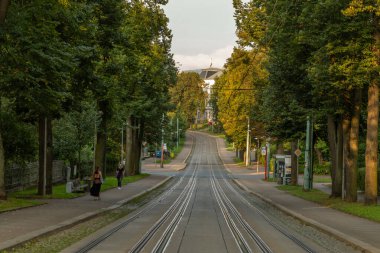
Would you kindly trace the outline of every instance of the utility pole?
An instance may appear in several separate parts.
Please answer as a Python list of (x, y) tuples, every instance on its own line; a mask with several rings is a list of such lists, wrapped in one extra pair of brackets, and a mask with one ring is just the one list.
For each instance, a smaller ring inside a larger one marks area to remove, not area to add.
[(162, 119), (162, 134), (161, 149), (161, 161), (160, 168), (164, 168), (164, 164), (163, 166), (164, 160), (164, 114), (163, 112)]
[(124, 143), (124, 126), (122, 126), (121, 129), (121, 142), (120, 157), (120, 162), (123, 163), (123, 159)]
[(47, 178), (47, 117), (45, 117), (44, 122), (44, 163), (43, 180), (43, 188), (42, 195), (45, 196), (46, 196), (46, 192)]
[(179, 146), (179, 119), (177, 116), (177, 150)]
[(247, 136), (246, 153), (246, 166), (248, 167), (250, 164), (250, 119), (248, 116), (248, 123), (247, 132)]
[(269, 141), (266, 145), (266, 179), (269, 179), (270, 177), (270, 145)]
[(307, 191), (311, 190), (313, 188), (312, 181), (313, 166), (312, 157), (312, 145), (313, 141), (312, 138), (313, 136), (312, 121), (308, 115), (307, 120), (306, 137), (305, 158), (304, 182), (303, 189)]
[(259, 171), (259, 161), (260, 151), (259, 138), (254, 138), (257, 139), (257, 159), (256, 157), (257, 163), (257, 175)]

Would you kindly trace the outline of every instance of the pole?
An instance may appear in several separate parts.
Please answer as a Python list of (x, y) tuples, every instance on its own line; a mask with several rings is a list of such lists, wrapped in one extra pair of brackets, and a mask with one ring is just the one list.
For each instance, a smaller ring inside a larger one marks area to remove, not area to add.
[(124, 137), (123, 132), (124, 130), (122, 126), (121, 133), (121, 164), (123, 161), (123, 151), (124, 141), (123, 143)]
[(164, 163), (164, 126), (163, 128), (164, 120), (164, 113), (162, 116), (162, 134), (161, 149), (161, 161), (160, 168), (164, 168), (163, 161)]
[[(296, 163), (297, 161), (296, 167), (297, 181), (298, 182), (299, 168), (299, 157), (297, 154), (296, 158), (297, 156), (296, 160), (297, 158)], [(297, 149), (298, 151), (299, 149), (299, 140), (298, 138)], [(298, 183), (296, 184), (298, 185)]]
[(43, 191), (42, 193), (44, 197), (46, 194), (46, 184), (47, 178), (46, 180), (47, 168), (47, 119), (45, 116), (44, 129), (44, 163), (43, 180)]
[(179, 119), (177, 116), (177, 150), (179, 146)]
[(305, 157), (305, 165), (304, 178), (304, 182), (303, 189), (307, 191), (311, 190), (312, 188), (312, 156), (311, 152), (312, 146), (312, 123), (310, 118), (308, 115), (307, 119), (306, 138)]
[(267, 176), (269, 180), (270, 177), (270, 143), (267, 143), (266, 157), (267, 161)]
[(94, 150), (93, 165), (93, 171), (95, 171), (96, 157), (96, 153), (97, 137), (97, 126), (96, 121), (95, 119), (94, 130)]
[(264, 169), (265, 173), (265, 178), (264, 178), (266, 182), (268, 178), (267, 173), (267, 169), (268, 165), (267, 160), (267, 143), (265, 146), (265, 164), (263, 165), (265, 165)]
[(257, 138), (258, 143), (257, 150), (258, 151), (257, 154), (257, 175), (259, 171), (259, 163), (260, 149), (259, 151), (260, 147), (259, 142), (259, 138)]
[(247, 138), (246, 143), (247, 141), (246, 148), (246, 166), (248, 167), (250, 164), (250, 120), (248, 116), (248, 121), (247, 134)]

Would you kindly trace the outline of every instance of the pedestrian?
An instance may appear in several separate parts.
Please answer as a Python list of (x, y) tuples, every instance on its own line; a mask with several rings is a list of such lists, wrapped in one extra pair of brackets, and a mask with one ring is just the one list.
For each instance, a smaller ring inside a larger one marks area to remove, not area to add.
[(99, 166), (97, 166), (94, 172), (92, 177), (93, 183), (90, 191), (91, 195), (95, 197), (94, 200), (100, 200), (100, 192), (101, 186), (103, 182), (103, 179), (102, 174), (100, 170)]
[(122, 186), (122, 182), (124, 174), (124, 167), (122, 163), (120, 163), (116, 171), (116, 176), (118, 183), (118, 189), (120, 190)]

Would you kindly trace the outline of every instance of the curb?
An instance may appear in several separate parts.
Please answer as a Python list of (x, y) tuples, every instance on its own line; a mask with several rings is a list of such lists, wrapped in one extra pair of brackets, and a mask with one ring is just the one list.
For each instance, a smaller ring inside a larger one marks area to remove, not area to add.
[(88, 212), (75, 217), (55, 225), (50, 226), (42, 229), (25, 234), (14, 239), (10, 240), (0, 243), (0, 251), (7, 250), (20, 245), (37, 238), (57, 231), (66, 229), (71, 227), (81, 222), (83, 222), (103, 213), (120, 207), (120, 206), (124, 205), (133, 200), (149, 192), (150, 192), (163, 185), (174, 177), (170, 176), (153, 186), (148, 189), (143, 191), (128, 198), (119, 201), (109, 207), (105, 207), (96, 211), (92, 212)]
[[(275, 203), (270, 199), (267, 198), (260, 194), (250, 190), (236, 179), (232, 178), (233, 182), (236, 184), (243, 190), (258, 197), (267, 203), (279, 209), (285, 213), (299, 220), (304, 223), (313, 227), (341, 241), (346, 243), (351, 246), (360, 250), (367, 253), (380, 253), (380, 250), (369, 244), (352, 237), (332, 228), (306, 217), (291, 210), (279, 204)], [(221, 155), (219, 149), (218, 141), (216, 141), (217, 146), (218, 154), (222, 162), (224, 167), (228, 173), (232, 174), (231, 170), (227, 166), (221, 158)]]
[(328, 234), (328, 235), (332, 236), (341, 241), (346, 243), (351, 246), (358, 249), (363, 252), (370, 253), (379, 253), (380, 250), (369, 244), (352, 237), (332, 228), (318, 222), (312, 219), (308, 218), (289, 209), (279, 204), (273, 202), (272, 200), (265, 197), (264, 196), (249, 189), (243, 184), (236, 179), (232, 179), (234, 183), (238, 185), (242, 189), (247, 192), (256, 196), (267, 203), (279, 209), (285, 213), (301, 221), (302, 222)]

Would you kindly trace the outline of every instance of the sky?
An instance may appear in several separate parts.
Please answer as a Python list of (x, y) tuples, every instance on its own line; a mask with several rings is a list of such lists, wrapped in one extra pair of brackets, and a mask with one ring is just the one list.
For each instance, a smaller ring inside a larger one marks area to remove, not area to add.
[(234, 11), (232, 4), (232, 0), (169, 0), (169, 2), (164, 8), (166, 14), (169, 19), (169, 27), (172, 31), (173, 36), (172, 43), (172, 52), (178, 67), (182, 70), (188, 70), (205, 68), (209, 67), (212, 59), (212, 66), (222, 68), (227, 58), (229, 58), (236, 43), (235, 26), (235, 22), (233, 17)]

